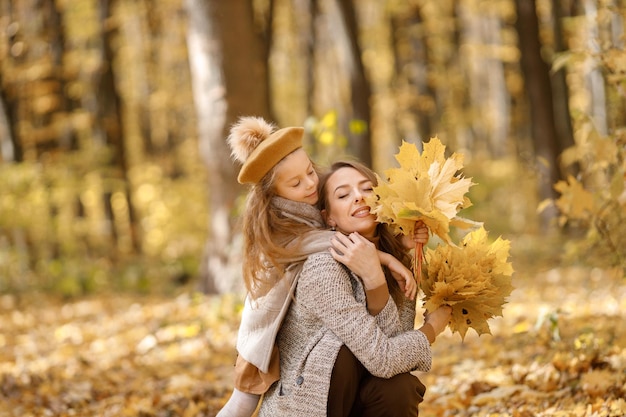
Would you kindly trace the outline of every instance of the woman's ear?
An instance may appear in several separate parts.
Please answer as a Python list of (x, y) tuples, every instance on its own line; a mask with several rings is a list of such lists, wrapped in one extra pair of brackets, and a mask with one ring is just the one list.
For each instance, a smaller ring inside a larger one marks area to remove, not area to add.
[(335, 227), (336, 225), (336, 224), (333, 220), (328, 218), (328, 213), (326, 209), (322, 209), (320, 212), (323, 219), (327, 226), (331, 227)]

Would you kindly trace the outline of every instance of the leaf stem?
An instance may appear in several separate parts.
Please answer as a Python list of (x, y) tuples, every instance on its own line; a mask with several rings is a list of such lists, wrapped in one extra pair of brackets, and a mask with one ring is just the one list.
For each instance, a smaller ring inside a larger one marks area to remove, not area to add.
[(423, 243), (416, 243), (414, 257), (414, 262), (413, 269), (414, 267), (414, 272), (418, 286), (421, 284), (422, 275), (423, 253)]

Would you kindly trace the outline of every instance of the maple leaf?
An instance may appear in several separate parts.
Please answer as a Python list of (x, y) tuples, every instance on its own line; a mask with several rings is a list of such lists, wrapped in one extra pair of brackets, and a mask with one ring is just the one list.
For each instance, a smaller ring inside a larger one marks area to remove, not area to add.
[(479, 334), (490, 334), (488, 319), (502, 315), (502, 308), (512, 290), (511, 277), (514, 271), (509, 260), (510, 241), (499, 237), (489, 244), (487, 231), (482, 227), (466, 235), (459, 246), (441, 245), (426, 251), (426, 275), (421, 284), (424, 295), (423, 301), (426, 310), (433, 311), (444, 304), (452, 307), (452, 315), (449, 327), (452, 332), (458, 332), (463, 340), (468, 329), (472, 328)]
[(588, 191), (584, 189), (583, 185), (570, 175), (566, 181), (559, 181), (554, 185), (554, 189), (562, 195), (556, 201), (556, 206), (564, 215), (560, 220), (561, 226), (565, 223), (567, 218), (584, 220), (588, 220), (595, 210), (594, 206), (593, 195)]
[(436, 136), (426, 143), (421, 154), (415, 145), (403, 141), (395, 158), (400, 163), (400, 168), (392, 168), (385, 171), (387, 182), (378, 176), (378, 183), (372, 195), (368, 197), (367, 202), (379, 222), (390, 224), (397, 234), (411, 235), (416, 222), (420, 220), (436, 235), (449, 244), (454, 244), (449, 237), (450, 224), (461, 227), (473, 227), (477, 224), (457, 217), (458, 210), (471, 206), (471, 201), (465, 195), (473, 184), (471, 179), (462, 177), (458, 172), (463, 168), (463, 155), (454, 153), (450, 158), (445, 158), (445, 147)]
[[(415, 145), (403, 141), (395, 158), (401, 167), (385, 170), (387, 181), (383, 181), (378, 175), (378, 185), (373, 188), (373, 193), (366, 198), (366, 202), (377, 217), (377, 221), (391, 225), (396, 234), (413, 235), (417, 221), (422, 221), (434, 235), (438, 236), (446, 243), (454, 245), (449, 235), (450, 225), (466, 228), (476, 226), (476, 223), (457, 217), (458, 210), (471, 205), (471, 201), (465, 195), (473, 184), (471, 180), (457, 174), (463, 167), (463, 156), (455, 153), (449, 158), (445, 158), (445, 147), (436, 136), (426, 143), (421, 154)], [(422, 244), (416, 244), (413, 269), (419, 283), (421, 279), (423, 254)]]

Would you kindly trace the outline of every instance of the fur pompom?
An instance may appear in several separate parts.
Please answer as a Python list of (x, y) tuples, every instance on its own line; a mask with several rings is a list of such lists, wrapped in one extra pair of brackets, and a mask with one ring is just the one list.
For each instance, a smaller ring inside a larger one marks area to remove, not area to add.
[(228, 138), (228, 143), (231, 149), (231, 156), (242, 164), (246, 161), (249, 156), (263, 140), (267, 139), (275, 131), (275, 126), (260, 117), (247, 116), (239, 118), (238, 122), (231, 127), (230, 134)]

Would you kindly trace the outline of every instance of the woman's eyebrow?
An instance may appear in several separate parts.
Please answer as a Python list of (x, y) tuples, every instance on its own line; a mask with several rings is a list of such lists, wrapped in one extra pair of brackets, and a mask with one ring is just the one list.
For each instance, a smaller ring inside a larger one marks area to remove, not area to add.
[[(335, 193), (341, 189), (344, 188), (351, 186), (348, 184), (340, 184), (334, 189), (334, 193)], [(372, 183), (371, 180), (367, 179), (365, 179), (363, 180), (358, 182), (357, 185), (360, 186), (367, 183)]]

